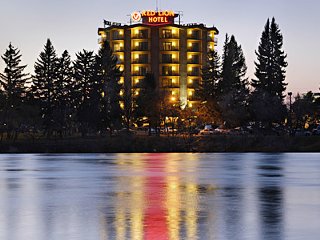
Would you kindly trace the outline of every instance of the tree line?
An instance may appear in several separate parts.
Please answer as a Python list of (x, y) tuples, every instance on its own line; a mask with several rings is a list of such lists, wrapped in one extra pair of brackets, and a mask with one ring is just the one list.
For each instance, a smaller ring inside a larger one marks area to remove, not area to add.
[(267, 21), (256, 52), (257, 56), (255, 78), (250, 81), (246, 77), (246, 68), (245, 58), (241, 47), (233, 36), (226, 35), (222, 57), (215, 51), (209, 52), (206, 66), (202, 70), (202, 81), (196, 88), (196, 94), (201, 104), (195, 109), (182, 106), (178, 103), (174, 104), (167, 100), (171, 94), (164, 89), (159, 89), (152, 73), (147, 73), (144, 79), (139, 82), (139, 95), (135, 97), (130, 87), (119, 82), (122, 73), (117, 65), (117, 59), (107, 41), (103, 43), (97, 54), (92, 51), (83, 50), (77, 53), (74, 62), (66, 50), (58, 57), (50, 39), (48, 39), (34, 66), (34, 75), (25, 73), (26, 66), (21, 63), (21, 51), (10, 43), (2, 58), (5, 63), (5, 69), (0, 75), (0, 137), (15, 140), (20, 132), (35, 133), (40, 133), (45, 136), (66, 136), (113, 133), (113, 131), (124, 127), (128, 130), (135, 123), (136, 127), (148, 122), (149, 128), (157, 129), (164, 123), (174, 127), (189, 128), (207, 123), (222, 124), (228, 127), (244, 126), (250, 122), (269, 127), (276, 123), (283, 124), (285, 119), (289, 119), (291, 124), (300, 125), (317, 120), (319, 103), (315, 101), (313, 92), (305, 96), (296, 95), (296, 100), (288, 111), (284, 101), (286, 86), (285, 77), (286, 55), (282, 49), (283, 38), (278, 25), (273, 17), (271, 21)]

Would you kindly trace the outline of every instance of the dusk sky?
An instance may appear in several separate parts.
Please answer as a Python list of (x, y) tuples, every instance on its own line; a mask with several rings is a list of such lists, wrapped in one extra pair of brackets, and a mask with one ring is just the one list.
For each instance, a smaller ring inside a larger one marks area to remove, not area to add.
[[(159, 9), (166, 10), (183, 11), (182, 23), (203, 23), (209, 26), (215, 25), (220, 31), (218, 37), (218, 53), (222, 55), (222, 48), (226, 33), (235, 35), (236, 39), (242, 46), (245, 55), (248, 68), (247, 75), (250, 79), (254, 78), (254, 62), (256, 58), (255, 53), (267, 18), (275, 17), (284, 37), (284, 49), (288, 56), (287, 79), (288, 84), (287, 91), (304, 93), (309, 90), (319, 93), (320, 81), (319, 73), (320, 67), (320, 50), (319, 46), (320, 40), (319, 24), (320, 20), (320, 0), (226, 0), (222, 1), (214, 0), (191, 1), (181, 0), (162, 1), (158, 0)], [(28, 72), (33, 73), (33, 66), (43, 48), (47, 38), (50, 38), (59, 56), (65, 50), (69, 51), (73, 60), (75, 59), (75, 53), (84, 49), (98, 51), (98, 41), (97, 28), (103, 26), (103, 19), (126, 24), (129, 22), (129, 14), (134, 11), (156, 9), (156, 1), (144, 0), (137, 1), (127, 0), (118, 1), (112, 0), (0, 0), (0, 27), (1, 31), (0, 46), (0, 54), (3, 55), (10, 42), (21, 50), (24, 64), (28, 64)], [(0, 65), (0, 71), (3, 72), (4, 64), (1, 58)]]

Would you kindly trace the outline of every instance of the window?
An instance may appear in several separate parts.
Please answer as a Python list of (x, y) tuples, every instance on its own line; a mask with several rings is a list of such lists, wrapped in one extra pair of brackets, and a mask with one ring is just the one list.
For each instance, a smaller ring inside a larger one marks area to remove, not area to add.
[(163, 42), (163, 50), (165, 51), (169, 51), (173, 50), (172, 46), (172, 42)]
[(172, 38), (172, 31), (168, 29), (163, 29), (162, 32), (162, 38)]
[(173, 71), (172, 66), (163, 66), (162, 69), (162, 75), (167, 76), (173, 75)]
[(148, 50), (148, 42), (139, 42), (139, 50), (146, 51)]
[(173, 62), (172, 59), (172, 54), (162, 54), (162, 63), (172, 63)]

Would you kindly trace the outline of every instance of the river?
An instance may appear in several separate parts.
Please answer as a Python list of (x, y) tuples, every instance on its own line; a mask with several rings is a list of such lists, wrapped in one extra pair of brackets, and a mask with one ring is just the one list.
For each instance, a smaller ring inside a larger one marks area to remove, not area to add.
[(151, 154), (0, 154), (0, 240), (7, 240), (59, 240), (63, 239), (74, 240), (121, 239), (148, 240), (183, 239), (252, 240), (265, 239), (318, 240), (320, 235), (320, 153), (281, 153), (277, 154), (247, 153), (159, 153)]

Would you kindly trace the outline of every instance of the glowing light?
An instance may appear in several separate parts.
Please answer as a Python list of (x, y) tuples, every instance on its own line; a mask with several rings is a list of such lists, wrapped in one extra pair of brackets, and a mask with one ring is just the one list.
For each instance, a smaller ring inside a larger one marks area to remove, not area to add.
[(176, 29), (172, 29), (172, 34), (176, 34)]
[(119, 35), (123, 35), (123, 30), (119, 30)]
[(123, 90), (120, 91), (120, 96), (123, 96)]
[(138, 59), (139, 58), (139, 54), (135, 54), (135, 59)]
[(135, 31), (135, 34), (139, 34), (139, 29), (135, 29), (134, 33)]
[(122, 76), (119, 81), (120, 84), (123, 84), (124, 82), (124, 78)]
[(136, 65), (135, 70), (138, 71), (139, 69), (138, 65), (137, 67)]
[(191, 79), (189, 79), (189, 83), (192, 84), (193, 82), (193, 80)]
[(176, 46), (176, 42), (172, 42), (172, 46), (175, 47)]
[(139, 46), (139, 42), (136, 41), (135, 44), (136, 48), (137, 47)]
[(172, 54), (172, 58), (175, 59), (176, 58), (176, 54)]
[(191, 102), (187, 105), (190, 107), (192, 107), (193, 106)]
[(177, 93), (174, 91), (172, 91), (172, 95), (175, 95)]
[(139, 95), (139, 91), (137, 89), (135, 92), (136, 97), (137, 96)]
[(171, 97), (171, 101), (175, 101), (177, 99), (175, 97)]
[(174, 79), (172, 79), (172, 83), (175, 84), (176, 82), (176, 80)]
[(139, 79), (135, 79), (135, 83), (138, 84), (140, 80)]
[(172, 71), (175, 71), (176, 69), (176, 67), (174, 66), (172, 66)]
[(193, 91), (189, 91), (188, 95), (189, 93), (189, 96), (191, 96), (193, 95)]

